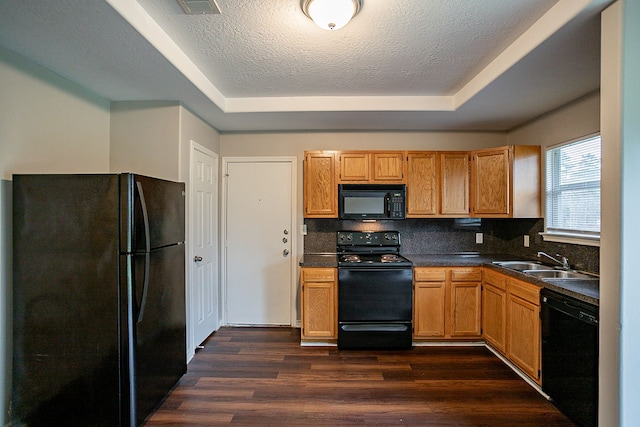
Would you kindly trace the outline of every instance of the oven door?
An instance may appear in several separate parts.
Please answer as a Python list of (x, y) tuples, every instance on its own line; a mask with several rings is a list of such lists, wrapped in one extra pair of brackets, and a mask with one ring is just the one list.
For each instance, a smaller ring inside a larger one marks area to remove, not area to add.
[(396, 321), (411, 322), (412, 318), (412, 268), (373, 268), (362, 267), (358, 268), (340, 267), (338, 281), (338, 322), (392, 322)]
[(410, 349), (412, 345), (412, 267), (396, 268), (377, 268), (373, 267), (353, 268), (341, 268), (339, 269), (338, 292), (338, 349)]

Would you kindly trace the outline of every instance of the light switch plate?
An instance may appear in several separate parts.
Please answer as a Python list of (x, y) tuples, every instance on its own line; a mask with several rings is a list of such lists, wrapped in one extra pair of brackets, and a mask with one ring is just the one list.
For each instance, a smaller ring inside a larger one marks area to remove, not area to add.
[(529, 247), (530, 245), (530, 236), (528, 235), (524, 235), (524, 247)]
[(483, 242), (483, 233), (476, 233), (476, 244), (482, 244)]
[(307, 226), (306, 224), (302, 224), (300, 230), (301, 228), (301, 234), (304, 236), (308, 235), (307, 234)]

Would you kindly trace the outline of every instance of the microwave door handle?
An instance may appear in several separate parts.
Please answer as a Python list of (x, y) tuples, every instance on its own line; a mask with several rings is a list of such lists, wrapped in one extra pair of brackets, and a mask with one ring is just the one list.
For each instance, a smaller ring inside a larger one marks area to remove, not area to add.
[(391, 218), (392, 204), (390, 193), (387, 193), (385, 196), (386, 208), (386, 213), (385, 217), (387, 218)]

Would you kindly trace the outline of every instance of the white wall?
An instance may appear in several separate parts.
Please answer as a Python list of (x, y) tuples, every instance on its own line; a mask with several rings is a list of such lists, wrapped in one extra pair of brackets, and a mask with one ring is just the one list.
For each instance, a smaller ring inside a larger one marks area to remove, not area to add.
[(546, 147), (568, 141), (600, 131), (600, 99), (599, 90), (550, 112), (509, 132), (508, 137), (508, 143), (516, 145), (539, 145)]
[(180, 127), (179, 131), (180, 147), (180, 153), (179, 180), (188, 183), (190, 176), (190, 142), (193, 141), (216, 153), (220, 154), (220, 134), (214, 129), (188, 110), (181, 106), (179, 112), (179, 119)]
[(109, 171), (109, 102), (54, 74), (0, 47), (0, 401), (2, 408), (0, 415), (0, 426), (5, 424), (11, 381), (10, 377), (11, 371), (11, 310), (11, 175), (17, 173), (104, 173)]
[(179, 155), (180, 151), (179, 142), (180, 131), (179, 122), (180, 118), (179, 113), (180, 108), (178, 102), (156, 101), (146, 101), (144, 102), (112, 102), (111, 107), (111, 121), (110, 168), (113, 173), (130, 172), (175, 181), (179, 180)]
[[(612, 11), (621, 22), (622, 44), (620, 52), (618, 81), (620, 85), (614, 88), (621, 94), (617, 104), (621, 111), (619, 118), (620, 140), (621, 151), (618, 160), (623, 167), (606, 171), (618, 174), (621, 182), (620, 229), (621, 259), (616, 260), (620, 269), (620, 286), (619, 299), (611, 301), (611, 305), (620, 303), (620, 322), (621, 326), (620, 343), (620, 416), (621, 426), (636, 426), (640, 421), (640, 367), (638, 362), (640, 351), (640, 311), (637, 306), (640, 299), (640, 271), (637, 266), (640, 255), (640, 225), (637, 219), (640, 208), (640, 192), (638, 188), (640, 181), (640, 85), (638, 78), (640, 74), (640, 3), (636, 0), (624, 0), (618, 2), (623, 7), (621, 12)], [(603, 356), (608, 357), (608, 350)]]
[(109, 102), (81, 88), (73, 83), (6, 50), (0, 49), (0, 178), (10, 180), (13, 173), (54, 173), (64, 171), (70, 173), (109, 172)]
[(621, 396), (620, 383), (622, 365), (620, 359), (620, 334), (621, 320), (620, 316), (622, 235), (621, 230), (621, 184), (622, 147), (621, 134), (621, 96), (622, 2), (616, 2), (602, 14), (601, 104), (602, 122), (602, 158), (601, 199), (602, 206), (600, 268), (601, 279), (600, 294), (600, 351), (599, 370), (600, 374), (599, 389), (599, 421), (602, 426), (621, 426), (620, 413)]

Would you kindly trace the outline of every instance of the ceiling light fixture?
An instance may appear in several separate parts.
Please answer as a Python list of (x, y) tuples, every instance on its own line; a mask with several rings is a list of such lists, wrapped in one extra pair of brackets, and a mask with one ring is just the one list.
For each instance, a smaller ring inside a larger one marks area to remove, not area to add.
[(303, 12), (317, 24), (321, 28), (328, 30), (336, 30), (341, 28), (347, 24), (360, 10), (362, 5), (362, 0), (301, 0), (301, 5)]

